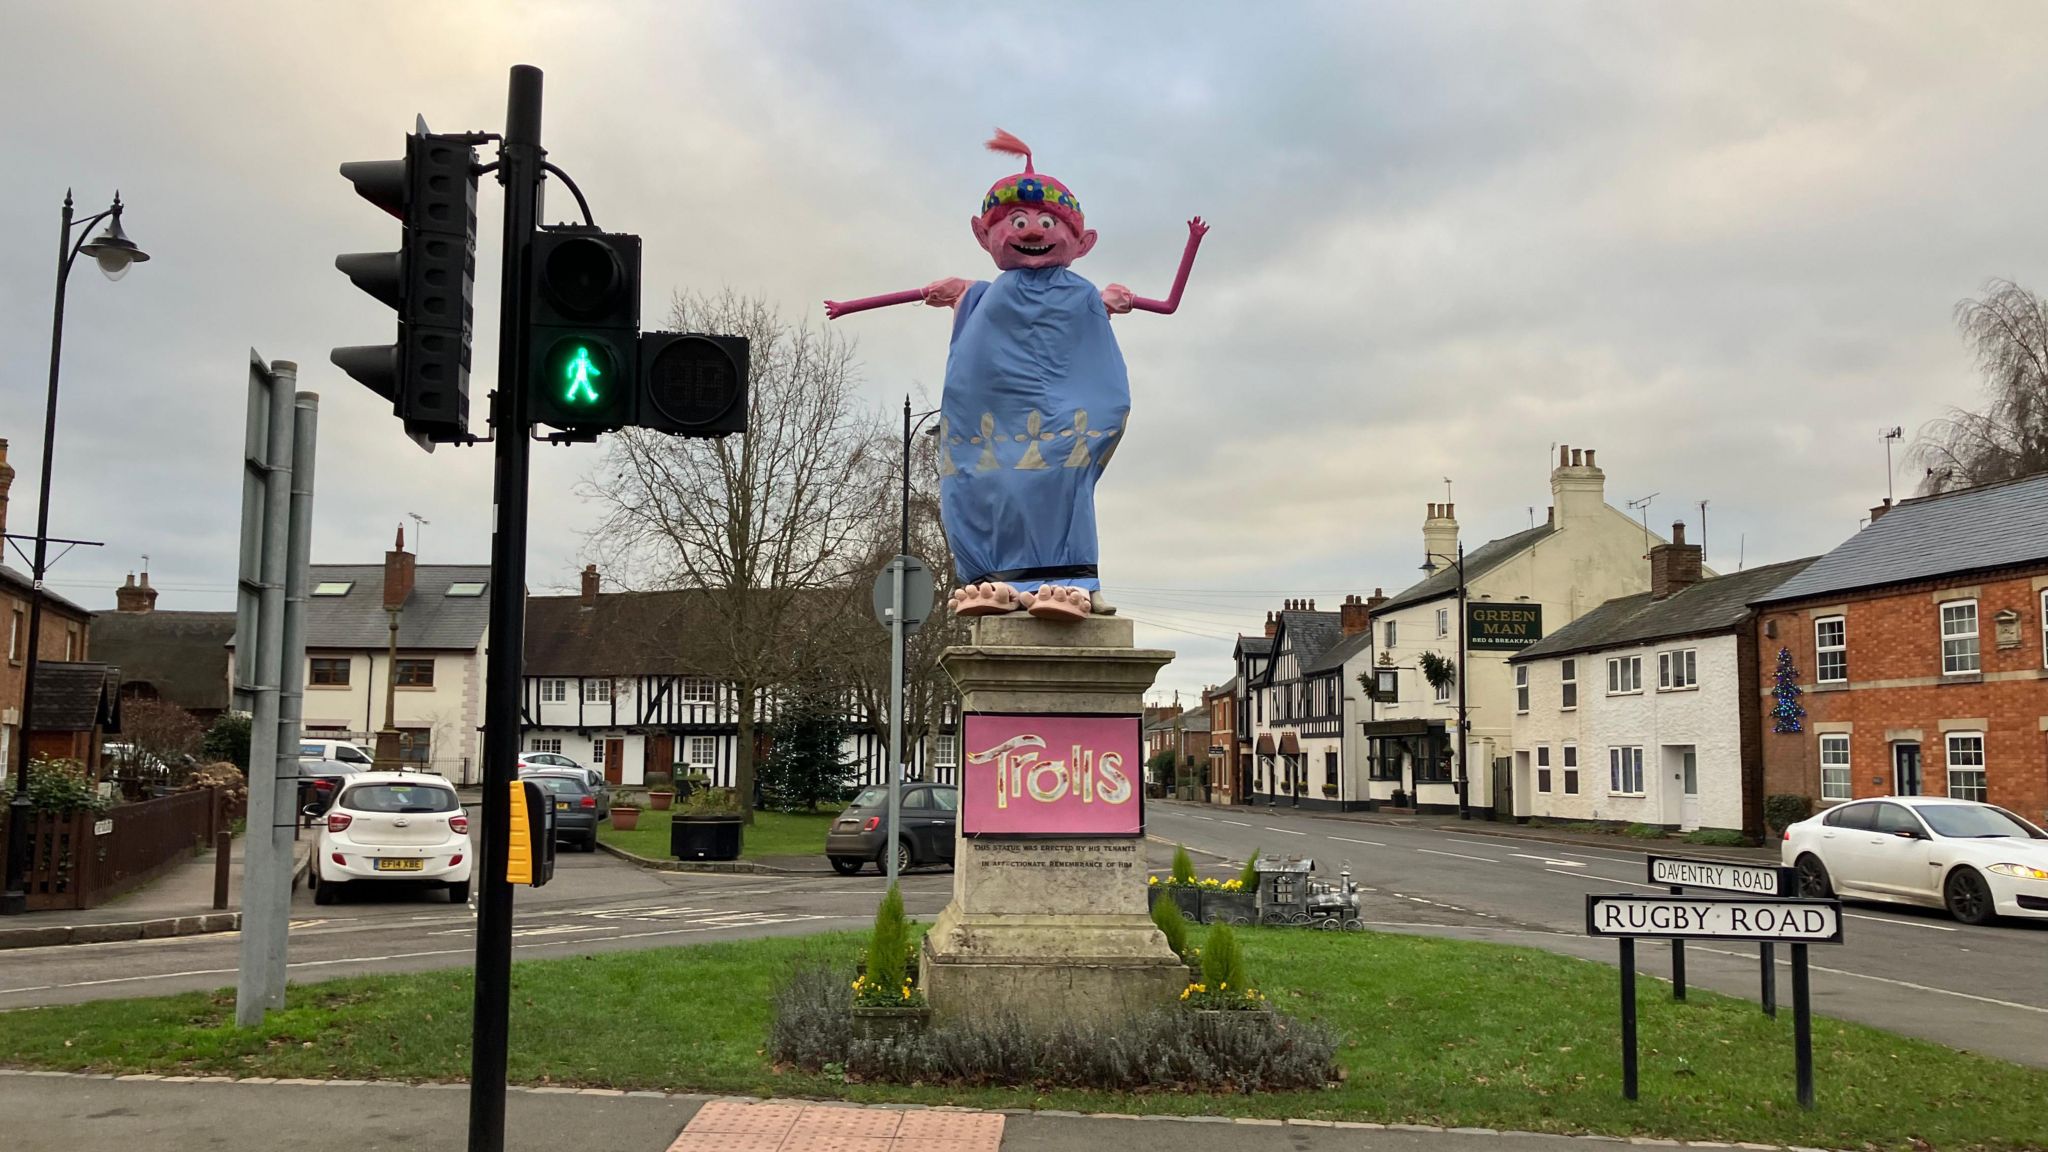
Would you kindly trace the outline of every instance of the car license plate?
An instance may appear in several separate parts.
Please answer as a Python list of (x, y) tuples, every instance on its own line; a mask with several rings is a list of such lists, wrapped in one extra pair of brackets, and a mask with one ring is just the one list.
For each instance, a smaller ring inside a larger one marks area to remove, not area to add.
[(565, 802), (557, 802), (555, 806), (558, 811), (567, 811), (570, 807), (569, 803)]
[(423, 871), (424, 863), (423, 858), (379, 858), (376, 863), (376, 869), (380, 871)]

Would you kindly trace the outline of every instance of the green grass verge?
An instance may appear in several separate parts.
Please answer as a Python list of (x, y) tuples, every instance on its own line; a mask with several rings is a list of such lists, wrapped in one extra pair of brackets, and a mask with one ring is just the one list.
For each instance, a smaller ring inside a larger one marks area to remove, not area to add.
[[(1677, 1004), (1660, 981), (1641, 982), (1641, 1101), (1620, 1099), (1616, 974), (1610, 968), (1528, 949), (1406, 936), (1249, 929), (1239, 933), (1261, 984), (1282, 1011), (1323, 1020), (1343, 1034), (1344, 1083), (1322, 1092), (1237, 1096), (943, 1088), (857, 1084), (774, 1069), (763, 1056), (770, 992), (790, 959), (818, 950), (851, 962), (861, 942), (854, 934), (758, 940), (515, 964), (509, 1073), (514, 1082), (1106, 1111), (1289, 1116), (1861, 1148), (1905, 1146), (1917, 1137), (1940, 1149), (2048, 1147), (2048, 1074), (1825, 1018), (1814, 1021), (1818, 1110), (1803, 1113), (1794, 1102), (1790, 1012), (1769, 1020), (1748, 1003), (1700, 992)], [(287, 1005), (257, 1029), (234, 1029), (232, 991), (0, 1012), (0, 1051), (12, 1065), (92, 1071), (457, 1080), (468, 1070), (470, 975), (452, 971), (344, 979), (291, 989)]]
[[(801, 855), (822, 856), (826, 833), (837, 812), (795, 813), (756, 811), (754, 823), (746, 828), (742, 841), (742, 856), (748, 858), (779, 855)], [(647, 809), (641, 811), (637, 828), (620, 832), (607, 823), (600, 826), (600, 840), (635, 854), (655, 859), (669, 859), (671, 812)]]

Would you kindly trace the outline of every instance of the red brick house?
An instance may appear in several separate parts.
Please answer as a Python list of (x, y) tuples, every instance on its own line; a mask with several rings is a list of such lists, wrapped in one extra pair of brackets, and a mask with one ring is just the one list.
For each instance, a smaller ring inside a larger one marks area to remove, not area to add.
[[(112, 721), (112, 715), (103, 715), (96, 673), (104, 678), (104, 670), (95, 666), (67, 669), (57, 662), (83, 662), (89, 658), (89, 629), (94, 614), (45, 588), (42, 599), (43, 608), (38, 653), (37, 729), (32, 740), (32, 753), (79, 760), (90, 768), (98, 767), (99, 743), (95, 725), (75, 726), (79, 715)], [(0, 564), (0, 623), (6, 630), (5, 658), (0, 663), (0, 764), (12, 771), (22, 735), (20, 727), (27, 658), (28, 621), (33, 584), (29, 576)], [(6, 530), (8, 494), (15, 472), (7, 462), (7, 442), (0, 438), (0, 534)]]
[(1207, 760), (1208, 799), (1215, 803), (1227, 804), (1235, 802), (1236, 770), (1236, 724), (1239, 681), (1234, 677), (1223, 685), (1205, 691), (1203, 698), (1209, 717)]
[[(2016, 481), (1878, 506), (1868, 527), (1757, 602), (1764, 792), (1805, 794), (1820, 805), (1866, 796), (1925, 794), (1988, 801), (2038, 822), (2048, 818), (2048, 472)], [(1780, 732), (1773, 716), (1773, 690), (1780, 649), (1790, 652), (1805, 714), (1797, 732)]]

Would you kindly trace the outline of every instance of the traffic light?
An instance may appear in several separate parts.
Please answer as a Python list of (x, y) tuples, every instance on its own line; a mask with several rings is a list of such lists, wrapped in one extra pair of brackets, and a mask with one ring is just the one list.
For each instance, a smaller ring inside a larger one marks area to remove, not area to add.
[(564, 225), (540, 229), (534, 234), (527, 272), (529, 413), (532, 422), (579, 433), (605, 432), (634, 425), (638, 359), (641, 244), (639, 236), (604, 232), (585, 226)]
[(639, 339), (640, 374), (636, 424), (642, 428), (693, 437), (718, 437), (746, 431), (748, 390), (749, 346), (745, 337), (668, 332), (643, 333)]
[(471, 136), (430, 134), (421, 119), (416, 133), (407, 137), (405, 159), (344, 163), (339, 169), (361, 196), (398, 218), (403, 225), (399, 251), (340, 255), (334, 263), (354, 284), (398, 313), (397, 341), (393, 344), (334, 348), (329, 359), (338, 367), (392, 403), (408, 434), (431, 451), (433, 443), (468, 439), (468, 387), (476, 233), (477, 165)]

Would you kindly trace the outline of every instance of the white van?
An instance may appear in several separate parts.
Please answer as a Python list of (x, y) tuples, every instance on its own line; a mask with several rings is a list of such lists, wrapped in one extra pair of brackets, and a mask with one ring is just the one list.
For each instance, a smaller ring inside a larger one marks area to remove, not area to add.
[(369, 751), (356, 744), (341, 740), (317, 738), (310, 738), (301, 740), (300, 755), (301, 760), (332, 760), (347, 764), (359, 765), (362, 769), (370, 769), (374, 764), (374, 758)]

